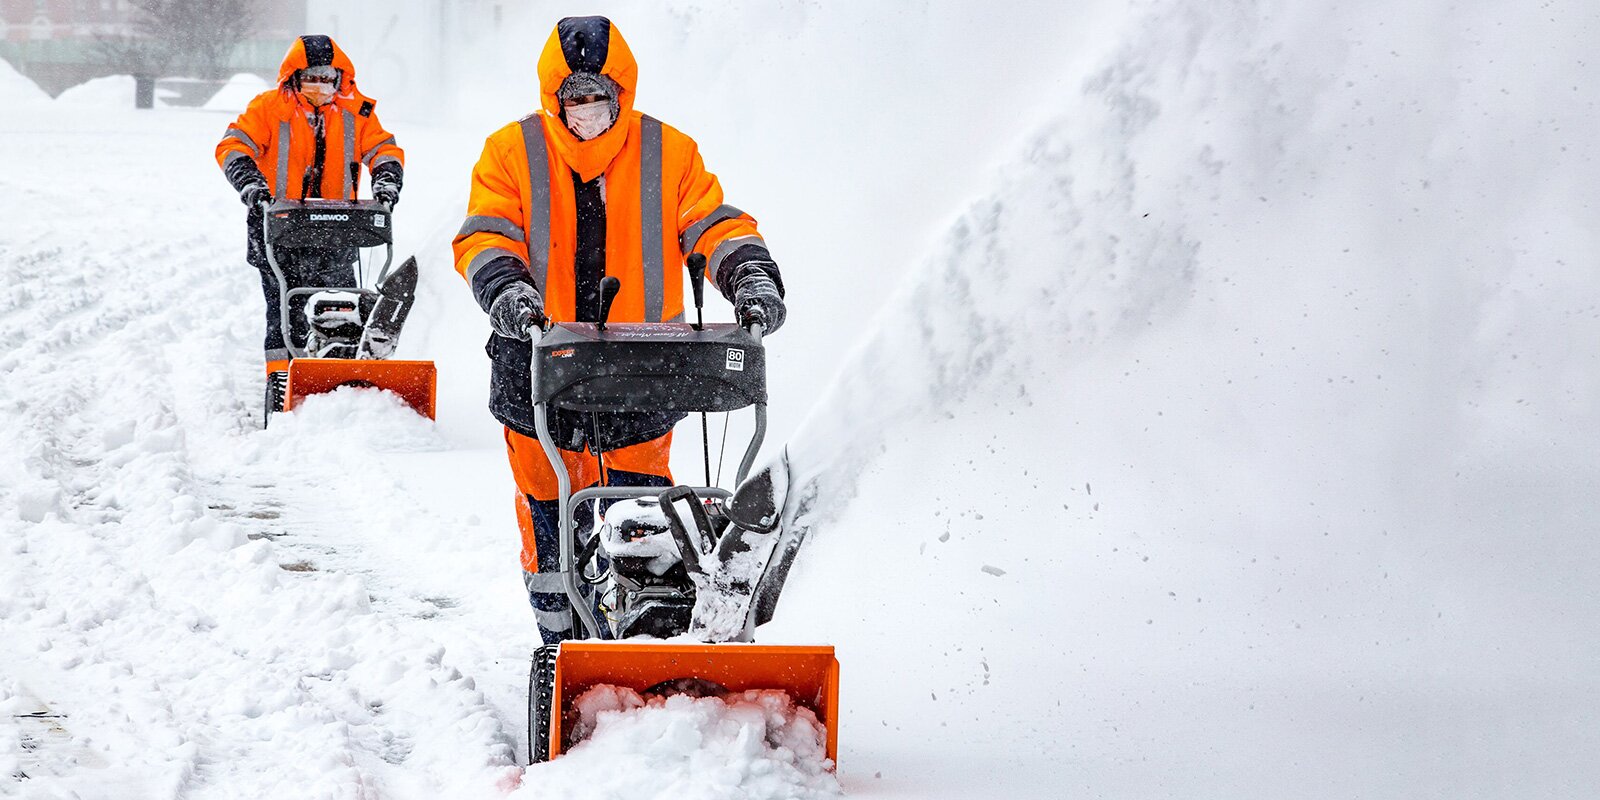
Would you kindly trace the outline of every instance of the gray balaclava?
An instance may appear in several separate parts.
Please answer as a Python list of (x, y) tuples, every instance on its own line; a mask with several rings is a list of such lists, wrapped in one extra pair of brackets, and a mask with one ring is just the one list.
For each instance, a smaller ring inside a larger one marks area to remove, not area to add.
[(612, 125), (616, 123), (620, 113), (620, 105), (618, 99), (621, 89), (620, 85), (608, 76), (585, 72), (574, 72), (564, 80), (557, 92), (558, 101), (563, 101), (588, 95), (599, 95), (608, 98), (611, 110)]

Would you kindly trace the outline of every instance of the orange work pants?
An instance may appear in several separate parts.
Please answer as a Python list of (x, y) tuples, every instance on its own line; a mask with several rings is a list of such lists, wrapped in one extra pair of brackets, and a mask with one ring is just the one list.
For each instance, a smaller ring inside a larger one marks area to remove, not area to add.
[[(510, 464), (517, 489), (516, 510), (522, 541), (521, 564), (535, 614), (546, 642), (561, 641), (570, 632), (571, 607), (559, 574), (559, 541), (558, 480), (539, 441), (506, 428), (504, 432)], [(672, 433), (667, 433), (659, 438), (604, 453), (601, 458), (589, 452), (558, 450), (574, 492), (600, 483), (600, 461), (604, 461), (606, 485), (671, 487), (669, 456)]]

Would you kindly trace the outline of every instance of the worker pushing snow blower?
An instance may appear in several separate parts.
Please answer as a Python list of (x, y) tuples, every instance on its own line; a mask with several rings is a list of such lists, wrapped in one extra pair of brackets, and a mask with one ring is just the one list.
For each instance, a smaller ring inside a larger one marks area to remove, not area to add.
[[(393, 270), (392, 213), (403, 183), (403, 152), (374, 115), (375, 102), (357, 90), (353, 63), (328, 36), (306, 35), (295, 39), (281, 65), (277, 88), (257, 96), (228, 129), (216, 149), (216, 159), (247, 208), (248, 262), (259, 271), (266, 302), (266, 393), (264, 421), (274, 412), (292, 408), (301, 397), (351, 383), (393, 390), (426, 416), (434, 416), (434, 369), (431, 362), (383, 361), (393, 354), (401, 327), (414, 299), (417, 269), (413, 258)], [(385, 247), (385, 261), (370, 289), (360, 263), (361, 248)], [(370, 170), (373, 201), (356, 199), (363, 166)]]
[[(524, 579), (545, 646), (535, 657), (530, 698), (530, 758), (541, 761), (570, 745), (562, 735), (563, 709), (585, 687), (610, 682), (642, 691), (686, 679), (731, 690), (781, 687), (812, 708), (834, 734), (837, 665), (829, 648), (781, 648), (747, 644), (753, 629), (751, 606), (774, 535), (735, 525), (729, 491), (713, 487), (674, 487), (668, 463), (673, 426), (689, 413), (757, 407), (758, 429), (738, 476), (748, 472), (764, 428), (765, 376), (761, 334), (777, 332), (785, 317), (781, 276), (751, 216), (723, 201), (722, 188), (687, 135), (633, 109), (638, 66), (618, 29), (605, 17), (574, 17), (560, 20), (538, 59), (541, 109), (492, 133), (474, 170), (467, 217), (454, 242), (456, 265), (490, 319), (491, 411), (503, 424), (517, 496)], [(706, 277), (732, 302), (742, 325), (685, 324), (683, 264), (690, 262), (698, 311)], [(676, 636), (686, 632), (710, 644), (569, 641)]]

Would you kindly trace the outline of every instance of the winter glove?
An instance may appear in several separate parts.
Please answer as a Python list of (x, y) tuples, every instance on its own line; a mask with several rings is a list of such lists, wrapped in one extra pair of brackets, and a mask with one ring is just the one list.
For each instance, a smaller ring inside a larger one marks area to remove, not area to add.
[(397, 205), (400, 192), (399, 187), (391, 183), (379, 181), (373, 188), (374, 197), (378, 200), (391, 208), (391, 209)]
[(786, 317), (786, 309), (780, 292), (774, 280), (763, 271), (753, 270), (740, 278), (735, 290), (734, 305), (740, 325), (747, 325), (757, 322), (763, 324), (763, 335), (770, 335), (782, 327)]
[(402, 174), (399, 164), (391, 161), (383, 164), (374, 169), (372, 175), (372, 189), (374, 198), (386, 204), (392, 209), (397, 205), (402, 185)]
[(542, 298), (536, 288), (525, 282), (517, 281), (507, 285), (493, 300), (488, 311), (492, 328), (500, 336), (527, 341), (531, 338), (530, 329), (543, 320)]
[(271, 194), (264, 176), (253, 160), (236, 153), (228, 159), (223, 171), (230, 184), (236, 191), (245, 205), (252, 208), (261, 203), (271, 199)]
[(271, 199), (270, 189), (264, 179), (246, 182), (239, 190), (241, 201), (248, 207), (252, 207)]

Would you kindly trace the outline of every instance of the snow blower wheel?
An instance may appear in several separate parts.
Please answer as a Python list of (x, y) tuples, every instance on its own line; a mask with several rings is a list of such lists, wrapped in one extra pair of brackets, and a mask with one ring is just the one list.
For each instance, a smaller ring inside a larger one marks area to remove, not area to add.
[(554, 672), (560, 644), (550, 644), (539, 647), (535, 652), (529, 678), (528, 763), (532, 765), (549, 761), (551, 749), (550, 745), (551, 719), (554, 691)]
[(287, 392), (288, 376), (288, 371), (274, 371), (267, 375), (265, 390), (263, 420), (262, 427), (265, 428), (269, 425), (272, 414), (283, 411)]

